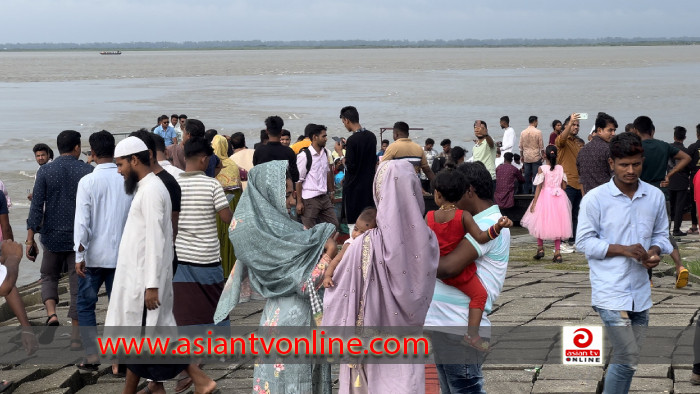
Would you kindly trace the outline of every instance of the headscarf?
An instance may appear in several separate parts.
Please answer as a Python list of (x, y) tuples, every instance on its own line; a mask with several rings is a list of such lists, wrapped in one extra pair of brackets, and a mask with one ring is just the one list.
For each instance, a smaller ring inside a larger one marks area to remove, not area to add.
[(323, 326), (423, 326), (433, 293), (439, 257), (439, 245), (436, 237), (423, 219), (424, 203), (420, 183), (413, 166), (409, 162), (400, 160), (391, 160), (380, 163), (374, 182), (374, 197), (377, 208), (377, 228), (368, 231), (354, 240), (336, 269), (333, 278), (336, 287), (325, 289)]
[(217, 307), (214, 320), (218, 322), (224, 319), (237, 304), (240, 292), (240, 282), (244, 279), (243, 270), (247, 269), (252, 288), (267, 298), (293, 295), (297, 293), (321, 257), (325, 243), (335, 230), (334, 224), (321, 223), (306, 231), (302, 224), (292, 220), (287, 212), (285, 190), (288, 161), (273, 161), (255, 166), (249, 173), (248, 186), (239, 200), (229, 231), (229, 236), (236, 252), (237, 260)]
[[(408, 335), (420, 335), (433, 294), (439, 257), (439, 245), (435, 235), (423, 220), (424, 204), (420, 182), (411, 163), (401, 160), (389, 160), (381, 163), (375, 177), (373, 189), (375, 203), (377, 207), (377, 228), (368, 231), (354, 240), (333, 274), (334, 287), (327, 288), (324, 295), (324, 312), (322, 324), (329, 331), (330, 326), (342, 326), (330, 330), (331, 336), (353, 335), (365, 335), (376, 336), (375, 330), (379, 327), (415, 327)], [(339, 393), (347, 393), (365, 385), (374, 392), (422, 392), (425, 381), (425, 368), (418, 364), (361, 364), (352, 366), (357, 376), (353, 378), (348, 365), (341, 365), (339, 373)], [(367, 333), (362, 327), (372, 327)], [(364, 376), (365, 382), (360, 381), (360, 375)]]
[(215, 135), (212, 141), (212, 147), (216, 156), (222, 161), (222, 169), (216, 178), (221, 184), (224, 189), (230, 189), (239, 188), (241, 185), (239, 169), (235, 162), (232, 161), (227, 154), (228, 150), (228, 142), (225, 137), (219, 135)]

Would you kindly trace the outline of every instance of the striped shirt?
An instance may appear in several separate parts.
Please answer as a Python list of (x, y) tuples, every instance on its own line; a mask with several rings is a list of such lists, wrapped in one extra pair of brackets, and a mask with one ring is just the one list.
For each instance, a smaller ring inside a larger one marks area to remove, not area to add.
[[(481, 326), (485, 327), (491, 325), (487, 315), (491, 312), (494, 302), (502, 290), (508, 264), (510, 247), (510, 234), (509, 229), (502, 229), (499, 237), (485, 244), (479, 244), (469, 234), (465, 236), (478, 252), (478, 257), (475, 262), (477, 266), (477, 275), (487, 292), (488, 296), (481, 322)], [(437, 279), (432, 301), (426, 317), (425, 326), (437, 330), (463, 335), (468, 321), (470, 298), (460, 290)], [(479, 228), (485, 231), (491, 226), (495, 224), (502, 215), (497, 205), (494, 205), (473, 217)]]
[(220, 246), (217, 233), (216, 213), (229, 206), (222, 187), (216, 179), (208, 177), (201, 171), (181, 173), (177, 179), (181, 189), (181, 208), (178, 226), (178, 232), (175, 244), (177, 252), (178, 260), (185, 261), (191, 263), (208, 264), (220, 262)]

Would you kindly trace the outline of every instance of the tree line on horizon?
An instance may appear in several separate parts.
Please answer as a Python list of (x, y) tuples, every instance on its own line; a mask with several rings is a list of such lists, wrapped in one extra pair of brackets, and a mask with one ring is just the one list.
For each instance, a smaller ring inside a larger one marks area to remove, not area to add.
[(582, 38), (562, 39), (521, 39), (517, 38), (501, 39), (405, 40), (306, 40), (284, 41), (238, 40), (200, 41), (170, 42), (166, 41), (150, 42), (123, 42), (119, 43), (109, 42), (75, 43), (10, 43), (0, 44), (0, 49), (6, 50), (149, 50), (218, 49), (254, 49), (277, 48), (403, 48), (490, 47), (549, 46), (603, 46), (626, 45), (689, 45), (700, 44), (700, 37), (652, 38), (636, 37), (632, 38), (612, 37), (591, 39)]

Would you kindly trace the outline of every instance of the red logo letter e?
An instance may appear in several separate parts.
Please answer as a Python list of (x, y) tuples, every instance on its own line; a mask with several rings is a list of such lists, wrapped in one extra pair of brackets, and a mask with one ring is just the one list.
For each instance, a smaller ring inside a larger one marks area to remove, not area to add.
[(580, 348), (586, 348), (591, 344), (593, 340), (593, 336), (590, 330), (583, 328), (581, 328), (574, 331), (574, 333), (582, 333), (575, 335), (573, 339), (574, 345)]

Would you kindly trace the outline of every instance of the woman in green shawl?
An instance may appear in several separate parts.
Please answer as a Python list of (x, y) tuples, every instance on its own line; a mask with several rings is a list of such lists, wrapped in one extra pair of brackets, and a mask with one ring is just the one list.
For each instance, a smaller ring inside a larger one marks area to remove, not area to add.
[[(337, 252), (337, 246), (332, 239), (335, 229), (331, 223), (321, 223), (308, 230), (289, 217), (288, 208), (295, 203), (292, 197), (292, 183), (287, 174), (288, 161), (272, 161), (254, 167), (249, 174), (248, 185), (239, 202), (229, 229), (229, 236), (237, 252), (238, 259), (221, 296), (214, 319), (217, 323), (226, 318), (239, 301), (241, 284), (247, 272), (251, 287), (267, 299), (260, 322), (260, 326), (310, 326), (321, 320), (320, 299), (317, 291), (321, 285), (325, 269)], [(330, 365), (310, 364), (256, 364), (254, 374), (253, 393), (331, 393)]]
[[(212, 147), (216, 156), (222, 161), (222, 170), (215, 176), (223, 188), (231, 211), (235, 212), (237, 204), (242, 192), (241, 185), (239, 168), (228, 156), (228, 141), (224, 136), (216, 135), (212, 141)], [(220, 244), (220, 253), (224, 277), (228, 276), (236, 260), (233, 246), (228, 237), (228, 228), (229, 224), (224, 222), (217, 214), (217, 231)]]

